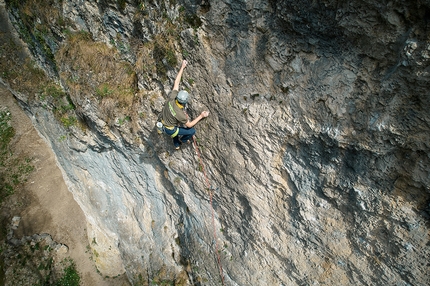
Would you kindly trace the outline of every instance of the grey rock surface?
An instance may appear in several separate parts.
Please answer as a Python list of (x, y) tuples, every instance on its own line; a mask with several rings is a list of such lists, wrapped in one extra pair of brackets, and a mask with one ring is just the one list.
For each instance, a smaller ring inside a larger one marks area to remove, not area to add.
[[(163, 268), (165, 276), (173, 280), (186, 270), (189, 283), (199, 285), (310, 285), (428, 285), (430, 186), (430, 83), (429, 1), (393, 1), (381, 3), (372, 0), (350, 1), (244, 1), (215, 0), (211, 1), (144, 1), (137, 5), (132, 1), (125, 1), (125, 7), (118, 7), (117, 1), (64, 1), (62, 11), (75, 30), (86, 30), (94, 40), (116, 48), (119, 52), (117, 59), (135, 67), (137, 92), (133, 104), (136, 112), (144, 115), (125, 122), (121, 108), (114, 109), (108, 121), (102, 110), (108, 103), (95, 100), (95, 95), (77, 87), (66, 79), (84, 76), (68, 62), (57, 62), (58, 74), (88, 129), (73, 128), (66, 130), (42, 104), (23, 94), (16, 93), (38, 129), (51, 143), (61, 165), (70, 190), (86, 215), (91, 246), (98, 254), (96, 266), (104, 275), (113, 276), (125, 272), (135, 285), (154, 278)], [(167, 65), (165, 80), (159, 69), (140, 69), (151, 61), (143, 62), (137, 42), (150, 43), (172, 23), (179, 25), (181, 10), (199, 17), (202, 24), (181, 31), (175, 44), (176, 58), (189, 60), (181, 86), (189, 88), (193, 98), (188, 112), (192, 118), (208, 108), (212, 115), (197, 125), (197, 141), (203, 165), (191, 144), (174, 153), (170, 138), (158, 135), (154, 125), (179, 67)], [(102, 74), (87, 74), (94, 85), (102, 83)], [(58, 50), (68, 42), (59, 36)]]

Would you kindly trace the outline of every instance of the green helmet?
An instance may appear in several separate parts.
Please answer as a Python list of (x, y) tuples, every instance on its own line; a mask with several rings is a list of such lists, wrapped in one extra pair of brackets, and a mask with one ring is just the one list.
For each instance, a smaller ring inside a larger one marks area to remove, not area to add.
[(181, 90), (178, 94), (176, 98), (177, 99), (179, 103), (183, 104), (187, 104), (189, 97), (189, 93), (187, 91), (183, 90)]

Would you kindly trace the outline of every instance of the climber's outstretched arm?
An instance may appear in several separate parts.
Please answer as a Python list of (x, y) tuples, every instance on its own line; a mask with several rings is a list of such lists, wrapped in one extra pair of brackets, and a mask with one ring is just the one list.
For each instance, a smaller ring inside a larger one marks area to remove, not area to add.
[(190, 128), (194, 126), (196, 124), (202, 119), (207, 117), (209, 114), (209, 112), (207, 111), (203, 111), (201, 114), (192, 121), (186, 121), (188, 122), (184, 125), (189, 128)]
[(177, 75), (174, 83), (173, 90), (179, 90), (179, 85), (181, 80), (182, 74), (184, 70), (187, 65), (187, 61), (185, 60), (183, 60), (182, 65)]

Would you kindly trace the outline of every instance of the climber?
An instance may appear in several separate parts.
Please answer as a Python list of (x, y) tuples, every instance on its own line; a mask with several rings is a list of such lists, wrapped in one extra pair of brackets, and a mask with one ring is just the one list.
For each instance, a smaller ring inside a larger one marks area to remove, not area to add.
[(187, 65), (187, 61), (184, 60), (175, 80), (174, 85), (163, 108), (161, 115), (162, 130), (173, 138), (173, 143), (176, 150), (179, 150), (182, 143), (189, 143), (196, 131), (193, 126), (201, 120), (209, 115), (209, 111), (204, 111), (197, 117), (193, 120), (191, 122), (184, 110), (189, 100), (189, 93), (184, 90), (178, 91), (183, 71)]

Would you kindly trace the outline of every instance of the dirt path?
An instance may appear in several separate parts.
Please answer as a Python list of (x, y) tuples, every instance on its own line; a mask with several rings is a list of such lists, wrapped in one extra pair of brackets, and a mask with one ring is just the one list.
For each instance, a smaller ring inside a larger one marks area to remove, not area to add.
[(26, 235), (49, 233), (55, 241), (66, 245), (70, 248), (68, 254), (76, 263), (77, 269), (81, 276), (82, 285), (129, 285), (125, 277), (110, 279), (104, 278), (98, 273), (87, 248), (89, 244), (86, 233), (86, 219), (82, 211), (69, 191), (63, 179), (62, 174), (56, 163), (54, 154), (44, 140), (40, 137), (27, 116), (18, 105), (14, 97), (4, 86), (0, 84), (0, 105), (8, 107), (12, 115), (11, 123), (17, 133), (13, 141), (15, 152), (18, 156), (29, 157), (33, 158), (32, 163), (35, 167), (23, 189), (10, 197), (8, 206), (9, 216), (21, 216), (19, 228), (15, 232), (15, 237), (19, 238)]

